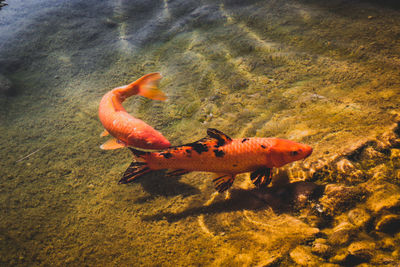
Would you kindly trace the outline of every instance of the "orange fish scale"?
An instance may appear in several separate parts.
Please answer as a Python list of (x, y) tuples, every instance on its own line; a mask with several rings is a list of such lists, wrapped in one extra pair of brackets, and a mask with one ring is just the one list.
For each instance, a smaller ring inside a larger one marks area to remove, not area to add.
[(149, 167), (154, 170), (161, 169), (183, 169), (191, 171), (200, 171), (235, 174), (251, 171), (259, 167), (271, 165), (267, 161), (268, 149), (274, 142), (273, 138), (248, 138), (244, 139), (234, 139), (230, 142), (222, 146), (217, 146), (217, 140), (212, 139), (202, 142), (203, 149), (208, 151), (202, 151), (197, 147), (198, 152), (193, 146), (187, 145), (179, 147), (167, 149), (161, 152), (153, 153), (148, 154), (144, 157)]

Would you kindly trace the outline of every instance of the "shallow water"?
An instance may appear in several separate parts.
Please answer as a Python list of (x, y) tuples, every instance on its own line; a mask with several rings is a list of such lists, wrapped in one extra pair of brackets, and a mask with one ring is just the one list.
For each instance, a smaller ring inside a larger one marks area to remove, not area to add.
[[(75, 266), (190, 265), (234, 266), (313, 265), (330, 264), (353, 265), (362, 263), (396, 265), (400, 258), (400, 129), (398, 125), (400, 101), (400, 12), (398, 4), (387, 1), (191, 1), (153, 1), (137, 0), (103, 1), (13, 0), (0, 10), (0, 129), (3, 134), (0, 144), (1, 161), (0, 196), (0, 264), (5, 265), (71, 265)], [(98, 148), (105, 140), (99, 137), (102, 127), (97, 116), (98, 102), (106, 92), (152, 71), (160, 71), (164, 77), (160, 85), (170, 98), (164, 103), (133, 97), (124, 103), (127, 110), (159, 130), (175, 145), (203, 138), (208, 127), (216, 128), (233, 137), (281, 137), (311, 145), (315, 149), (311, 157), (293, 164), (276, 174), (272, 186), (266, 189), (255, 189), (247, 174), (238, 177), (229, 193), (215, 196), (211, 176), (206, 173), (194, 173), (175, 178), (167, 178), (158, 173), (128, 185), (118, 185), (117, 181), (133, 159), (128, 150), (103, 151)]]

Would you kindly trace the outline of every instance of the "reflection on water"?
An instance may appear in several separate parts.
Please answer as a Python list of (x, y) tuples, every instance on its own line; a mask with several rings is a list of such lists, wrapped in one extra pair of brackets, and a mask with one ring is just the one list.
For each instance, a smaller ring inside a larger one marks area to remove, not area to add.
[[(399, 261), (400, 177), (399, 82), (400, 26), (399, 5), (391, 1), (216, 1), (155, 1), (133, 0), (103, 1), (13, 0), (0, 10), (0, 79), (1, 179), (0, 262), (4, 265), (240, 265), (320, 265), (327, 262), (343, 265), (353, 265), (361, 263), (394, 265)], [(161, 86), (170, 98), (164, 103), (133, 97), (124, 103), (127, 110), (162, 132), (175, 146), (202, 138), (208, 127), (217, 128), (233, 137), (270, 136), (286, 138), (314, 146), (313, 156), (275, 173), (273, 186), (262, 190), (254, 189), (248, 175), (240, 175), (229, 193), (216, 195), (209, 174), (197, 173), (171, 178), (159, 173), (128, 185), (116, 184), (132, 159), (128, 150), (104, 151), (99, 149), (102, 127), (97, 117), (98, 103), (105, 92), (153, 71), (160, 71), (164, 77)]]

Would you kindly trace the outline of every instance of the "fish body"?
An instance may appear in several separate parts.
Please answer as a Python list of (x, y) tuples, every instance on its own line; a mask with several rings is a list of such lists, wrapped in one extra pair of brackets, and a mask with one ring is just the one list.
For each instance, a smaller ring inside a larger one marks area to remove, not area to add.
[(110, 134), (114, 137), (101, 146), (102, 149), (113, 149), (130, 146), (147, 149), (163, 149), (170, 146), (170, 142), (159, 132), (143, 121), (134, 117), (127, 113), (122, 104), (125, 99), (133, 95), (141, 95), (151, 99), (160, 100), (165, 100), (166, 96), (156, 87), (162, 76), (158, 73), (150, 73), (140, 78), (131, 84), (113, 89), (104, 95), (99, 105), (99, 118), (105, 129), (102, 136)]
[(233, 139), (221, 132), (215, 129), (207, 129), (208, 137), (193, 143), (175, 147), (168, 148), (157, 152), (147, 152), (131, 149), (134, 155), (139, 158), (139, 162), (133, 162), (124, 175), (119, 183), (125, 183), (130, 182), (148, 172), (156, 170), (167, 169), (171, 170), (170, 174), (177, 175), (194, 171), (198, 171), (211, 172), (215, 173), (216, 178), (213, 180), (218, 191), (222, 192), (229, 188), (232, 184), (236, 175), (240, 173), (251, 172), (251, 179), (256, 186), (261, 186), (266, 185), (271, 181), (272, 168), (279, 167), (291, 162), (306, 158), (312, 153), (312, 148), (307, 145), (298, 143), (288, 140), (273, 138), (247, 138)]

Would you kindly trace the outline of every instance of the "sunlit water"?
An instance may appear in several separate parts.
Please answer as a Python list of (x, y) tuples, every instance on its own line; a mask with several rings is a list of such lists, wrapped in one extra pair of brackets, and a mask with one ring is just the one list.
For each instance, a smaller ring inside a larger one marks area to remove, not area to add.
[[(151, 1), (139, 0), (101, 1), (11, 0), (0, 11), (0, 109), (1, 150), (0, 203), (0, 264), (5, 265), (70, 265), (74, 266), (197, 265), (228, 266), (319, 265), (326, 263), (349, 265), (365, 263), (397, 266), (400, 250), (400, 144), (398, 128), (400, 100), (400, 12), (397, 3), (372, 1), (217, 1)], [(314, 148), (313, 155), (276, 173), (272, 187), (255, 190), (247, 174), (238, 176), (229, 193), (216, 195), (210, 174), (194, 173), (178, 177), (165, 177), (160, 172), (128, 185), (118, 185), (117, 181), (133, 159), (128, 150), (103, 151), (98, 148), (106, 139), (98, 137), (103, 130), (97, 116), (98, 102), (106, 92), (152, 71), (160, 71), (164, 77), (160, 86), (170, 98), (164, 103), (133, 97), (124, 103), (127, 110), (159, 130), (175, 145), (194, 141), (205, 136), (207, 127), (216, 128), (233, 137), (281, 137), (308, 144)]]

